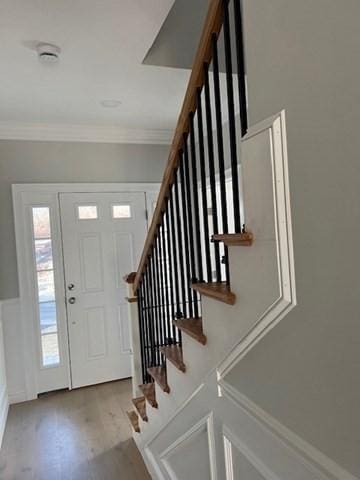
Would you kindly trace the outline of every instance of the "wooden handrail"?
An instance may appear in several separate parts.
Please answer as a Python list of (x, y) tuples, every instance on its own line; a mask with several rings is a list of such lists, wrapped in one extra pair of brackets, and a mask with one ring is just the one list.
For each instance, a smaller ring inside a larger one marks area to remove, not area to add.
[(211, 47), (213, 34), (219, 35), (222, 25), (222, 0), (211, 0), (208, 12), (193, 65), (191, 74), (180, 114), (171, 147), (166, 168), (164, 173), (156, 207), (147, 236), (137, 272), (134, 283), (134, 293), (138, 289), (142, 275), (147, 264), (151, 249), (155, 241), (157, 229), (161, 221), (162, 215), (165, 210), (166, 202), (169, 195), (170, 188), (174, 181), (174, 173), (178, 166), (179, 151), (182, 147), (184, 139), (184, 134), (187, 134), (189, 130), (189, 113), (195, 112), (197, 101), (197, 89), (203, 87), (204, 81), (204, 64), (211, 62)]

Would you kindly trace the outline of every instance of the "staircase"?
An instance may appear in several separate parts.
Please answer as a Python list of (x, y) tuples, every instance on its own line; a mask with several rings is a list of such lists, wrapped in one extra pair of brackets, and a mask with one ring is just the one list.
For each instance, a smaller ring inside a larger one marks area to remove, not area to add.
[[(252, 347), (296, 305), (287, 160), (285, 112), (280, 113), (248, 129), (243, 40), (240, 0), (211, 0), (209, 9), (163, 179), (155, 211), (138, 269), (126, 278), (134, 348), (133, 409), (128, 414), (137, 444), (154, 479), (237, 479), (290, 478), (281, 471), (283, 464), (298, 469), (299, 475), (291, 478), (313, 479), (305, 472), (309, 464), (284, 450), (281, 434), (274, 439), (274, 424), (260, 425), (258, 408), (242, 397), (237, 388), (236, 366)], [(270, 448), (279, 452), (267, 461), (268, 467), (253, 459), (258, 455), (267, 457)], [(273, 476), (264, 475), (267, 468)]]

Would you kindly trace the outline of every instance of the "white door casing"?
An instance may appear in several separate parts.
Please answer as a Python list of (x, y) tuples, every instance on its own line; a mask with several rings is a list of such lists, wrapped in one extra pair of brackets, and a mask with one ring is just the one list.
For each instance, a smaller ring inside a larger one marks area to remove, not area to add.
[[(125, 298), (127, 294), (123, 276), (136, 268), (146, 233), (145, 198), (143, 193), (60, 193), (60, 202), (63, 244), (69, 339), (72, 384), (74, 388), (131, 376), (131, 346), (130, 342), (128, 306)], [(113, 214), (118, 205), (125, 209), (120, 218), (115, 218)], [(86, 218), (89, 213), (88, 207), (95, 218)]]
[[(73, 184), (16, 184), (12, 186), (13, 198), (20, 299), (19, 298), (20, 314), (17, 339), (21, 339), (12, 348), (22, 349), (22, 354), (16, 356), (16, 366), (9, 365), (9, 371), (24, 371), (24, 384), (21, 396), (21, 401), (35, 399), (39, 393), (61, 388), (71, 388), (71, 384), (68, 354), (68, 337), (66, 315), (63, 262), (60, 216), (59, 193), (100, 193), (121, 192), (130, 194), (137, 193), (143, 197), (143, 213), (146, 205), (150, 206), (151, 200), (157, 195), (160, 185), (149, 183), (132, 183), (85, 184), (75, 183)], [(48, 368), (41, 367), (41, 356), (39, 336), (39, 321), (36, 310), (37, 294), (34, 288), (34, 257), (31, 228), (31, 206), (47, 205), (51, 210), (51, 221), (55, 275), (55, 282), (60, 354), (61, 363), (57, 366)]]

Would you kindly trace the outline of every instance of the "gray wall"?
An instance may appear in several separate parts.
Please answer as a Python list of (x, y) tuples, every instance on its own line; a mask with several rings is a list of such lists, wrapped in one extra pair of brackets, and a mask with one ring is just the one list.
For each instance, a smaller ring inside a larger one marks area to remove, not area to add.
[(15, 141), (0, 141), (0, 299), (13, 298), (18, 296), (18, 284), (11, 188), (12, 183), (107, 182), (161, 182), (162, 176), (169, 151), (169, 146), (143, 145), (131, 145), (43, 142)]
[(360, 282), (360, 133), (360, 31), (359, 27), (360, 5), (359, 0), (316, 0), (291, 1), (287, 0), (244, 0), (249, 91), (250, 119), (251, 125), (286, 107), (287, 113), (288, 141), (298, 305), (281, 323), (252, 350), (231, 374), (232, 380), (240, 390), (275, 417), (354, 474), (360, 477), (360, 311), (359, 304)]

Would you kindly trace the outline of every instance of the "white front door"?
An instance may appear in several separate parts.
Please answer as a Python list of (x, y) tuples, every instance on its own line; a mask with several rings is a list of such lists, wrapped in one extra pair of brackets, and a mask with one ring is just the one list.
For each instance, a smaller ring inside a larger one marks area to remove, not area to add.
[(131, 346), (130, 342), (128, 308), (126, 300), (126, 288), (122, 276), (136, 269), (146, 234), (145, 199), (144, 193), (62, 193), (60, 197), (60, 201), (68, 324), (71, 373), (73, 388), (127, 377), (131, 376)]

